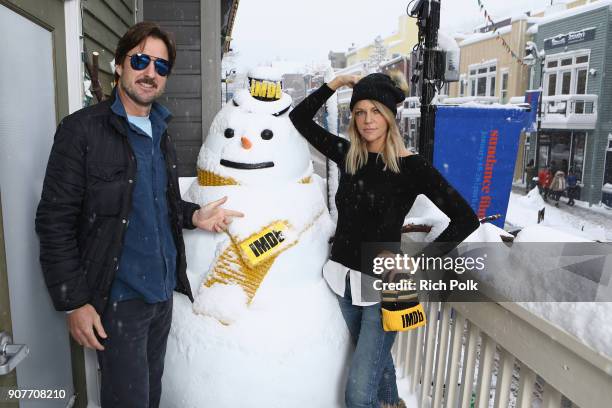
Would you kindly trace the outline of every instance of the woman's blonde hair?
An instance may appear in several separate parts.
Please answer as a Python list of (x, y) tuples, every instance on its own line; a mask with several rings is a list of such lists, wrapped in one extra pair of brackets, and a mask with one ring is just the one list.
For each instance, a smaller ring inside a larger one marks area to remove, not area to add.
[[(388, 128), (384, 145), (382, 150), (379, 154), (382, 158), (384, 165), (384, 170), (388, 169), (396, 173), (400, 173), (399, 158), (400, 154), (405, 147), (405, 145), (403, 141), (392, 111), (383, 104), (374, 100), (369, 100), (381, 113), (387, 122)], [(348, 132), (350, 143), (350, 147), (345, 160), (345, 170), (350, 174), (354, 174), (367, 163), (368, 157), (368, 152), (365, 140), (362, 138), (357, 129), (355, 118), (355, 109), (353, 109), (348, 128)]]

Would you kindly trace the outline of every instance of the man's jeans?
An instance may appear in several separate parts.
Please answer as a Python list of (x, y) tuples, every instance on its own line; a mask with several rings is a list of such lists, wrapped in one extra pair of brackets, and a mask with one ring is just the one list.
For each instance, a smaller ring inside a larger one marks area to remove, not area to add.
[(109, 338), (100, 342), (106, 349), (97, 353), (101, 371), (101, 402), (103, 408), (145, 408), (158, 407), (161, 394), (161, 380), (163, 372), (167, 340), (171, 324), (172, 310), (172, 297), (169, 301), (152, 304), (148, 304), (141, 300), (128, 300), (109, 305), (102, 318), (102, 323)]
[(345, 396), (346, 408), (379, 408), (381, 403), (393, 405), (399, 402), (395, 371), (391, 354), (391, 349), (396, 336), (396, 332), (385, 332), (382, 327), (380, 303), (372, 306), (358, 306), (352, 305), (352, 300), (348, 279), (344, 298), (338, 296), (339, 305), (356, 348), (351, 360)]

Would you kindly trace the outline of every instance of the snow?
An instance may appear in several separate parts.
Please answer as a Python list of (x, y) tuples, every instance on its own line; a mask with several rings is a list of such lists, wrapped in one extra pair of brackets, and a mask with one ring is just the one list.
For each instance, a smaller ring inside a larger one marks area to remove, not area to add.
[(431, 242), (437, 237), (446, 229), (450, 222), (450, 219), (428, 198), (425, 195), (419, 194), (415, 200), (414, 204), (405, 218), (404, 225), (410, 224), (417, 225), (427, 225), (432, 227), (429, 233), (421, 232), (412, 232), (409, 234), (411, 241), (422, 242)]
[(518, 106), (511, 106), (513, 105), (495, 103), (491, 104), (485, 104), (479, 103), (472, 101), (473, 102), (468, 102), (460, 105), (458, 108), (470, 108), (493, 109), (510, 109), (523, 110), (523, 108)]
[(529, 16), (524, 12), (520, 12), (513, 14), (511, 17), (511, 22), (513, 23), (519, 21), (527, 20)]
[[(579, 340), (584, 344), (612, 359), (612, 327), (609, 323), (609, 319), (612, 312), (612, 302), (518, 302), (516, 303), (532, 313), (550, 322), (557, 327)], [(566, 233), (544, 226), (531, 226), (519, 233), (515, 242), (589, 242), (579, 236)]]
[[(525, 196), (520, 195), (515, 193), (511, 193), (510, 200), (506, 217), (506, 222), (517, 228), (538, 225), (537, 220), (537, 212), (546, 207), (544, 220), (539, 226), (549, 227), (555, 230), (556, 234), (565, 233), (575, 237), (575, 239), (595, 241), (607, 241), (607, 231), (600, 223), (589, 221), (548, 204), (543, 200), (536, 187)], [(555, 233), (549, 235), (549, 239), (555, 239)]]
[(249, 71), (248, 76), (252, 78), (263, 80), (274, 81), (282, 81), (282, 71), (274, 67), (259, 66)]
[[(326, 209), (320, 179), (313, 174), (307, 145), (291, 125), (286, 115), (273, 117), (266, 103), (249, 101), (238, 106), (227, 104), (216, 117), (198, 158), (198, 168), (236, 182), (228, 185), (199, 186), (197, 178), (182, 178), (180, 184), (186, 199), (203, 204), (227, 196), (225, 207), (244, 212), (245, 217), (233, 221), (227, 233), (217, 234), (197, 230), (185, 232), (188, 276), (197, 301), (192, 305), (184, 295), (175, 295), (173, 321), (168, 341), (162, 406), (187, 408), (204, 406), (257, 408), (261, 407), (330, 408), (342, 406), (342, 394), (350, 348), (348, 333), (335, 299), (321, 275), (321, 268), (328, 255), (327, 239), (335, 228)], [(606, 239), (606, 229), (601, 225), (546, 204), (535, 188), (526, 197), (512, 192), (507, 217), (508, 224), (523, 228), (514, 243), (541, 242), (587, 242)], [(233, 281), (207, 285), (221, 256), (233, 242), (239, 242), (262, 227), (278, 220), (287, 220), (290, 226), (285, 235), (287, 248), (275, 258), (251, 300), (242, 285)], [(612, 356), (612, 325), (608, 324), (612, 303), (570, 303), (520, 302), (520, 306), (555, 325), (606, 356)], [(432, 241), (447, 227), (449, 219), (424, 196), (419, 196), (406, 218), (405, 223), (432, 225), (430, 233), (411, 233), (410, 238), (416, 241)], [(481, 276), (501, 288), (512, 291), (517, 282), (532, 289), (542, 276), (530, 276), (526, 270), (512, 274)], [(501, 236), (510, 234), (490, 224), (483, 224), (465, 241), (470, 242), (501, 242)], [(274, 167), (254, 171), (220, 166), (221, 158), (246, 163), (273, 161)], [(417, 395), (410, 395), (407, 379), (398, 379), (398, 389), (408, 406), (417, 406)], [(274, 130), (274, 137), (267, 141), (258, 137), (263, 128)], [(546, 207), (545, 221), (537, 225), (537, 211)], [(564, 280), (550, 281), (548, 288), (563, 288)], [(249, 150), (241, 144), (242, 136), (253, 140)], [(224, 137), (227, 127), (234, 129), (234, 138)], [(333, 111), (328, 118), (333, 125)], [(310, 182), (299, 182), (310, 177)]]
[[(592, 287), (593, 283), (571, 273), (560, 275), (558, 268), (551, 272), (550, 257), (540, 260), (532, 254), (526, 254), (532, 249), (525, 243), (540, 242), (546, 243), (561, 242), (591, 243), (594, 238), (601, 238), (605, 233), (602, 226), (567, 213), (544, 202), (536, 187), (526, 197), (512, 192), (506, 220), (515, 227), (523, 227), (514, 240), (512, 247), (499, 251), (497, 261), (505, 265), (509, 262), (518, 263), (525, 258), (534, 259), (534, 263), (527, 268), (521, 267), (513, 269), (513, 273), (501, 273), (485, 270), (477, 275), (478, 280), (494, 287), (497, 294), (509, 299), (548, 299), (550, 293), (566, 293), (569, 288)], [(516, 302), (521, 306), (557, 327), (603, 355), (612, 357), (612, 327), (609, 323), (609, 318), (612, 314), (612, 302)], [(418, 224), (424, 221), (441, 227), (443, 220), (437, 212), (435, 206), (428, 200), (417, 200), (416, 204), (406, 221)], [(485, 223), (466, 239), (464, 243), (501, 242), (501, 235), (510, 236), (509, 233), (489, 223)], [(537, 211), (546, 207), (546, 215), (543, 223), (537, 225)], [(432, 237), (418, 239), (416, 233), (410, 233), (410, 239), (417, 241), (430, 240)], [(550, 273), (556, 273), (551, 279)]]
[(601, 0), (594, 2), (585, 4), (581, 6), (553, 13), (553, 14), (540, 18), (539, 25), (547, 24), (552, 22), (556, 22), (563, 19), (568, 18), (574, 17), (583, 13), (589, 12), (597, 9), (607, 7), (609, 8), (612, 4), (612, 0)]
[[(513, 243), (542, 242), (548, 243), (555, 242), (590, 242), (596, 239), (605, 240), (606, 231), (601, 225), (567, 213), (544, 202), (535, 187), (526, 197), (512, 192), (507, 215), (507, 222), (524, 228), (517, 236)], [(607, 356), (612, 358), (612, 327), (609, 323), (609, 317), (612, 313), (612, 303), (600, 302), (521, 302), (517, 303), (535, 315), (541, 317), (593, 349)], [(496, 287), (511, 287), (519, 276), (514, 276), (509, 281), (507, 277), (498, 276), (495, 281)], [(546, 208), (544, 223), (537, 224), (537, 211), (542, 208)], [(534, 276), (524, 276), (528, 283), (532, 280)], [(549, 288), (558, 283), (550, 281)]]
[[(335, 198), (339, 183), (339, 172), (337, 164), (327, 158), (329, 169), (327, 178), (329, 197), (330, 215), (335, 224), (338, 216)], [(334, 134), (338, 134), (338, 92), (335, 92), (326, 102), (328, 131)], [(324, 78), (327, 83), (333, 78), (334, 74), (331, 64), (325, 72)], [(340, 137), (344, 137), (342, 134)]]
[(476, 33), (468, 37), (459, 43), (460, 47), (469, 45), (477, 43), (483, 41), (495, 38), (498, 35), (504, 35), (512, 32), (512, 27), (510, 26), (499, 28), (496, 33), (492, 31), (484, 33)]
[(209, 288), (201, 286), (193, 306), (193, 311), (197, 314), (208, 315), (225, 324), (230, 325), (240, 320), (248, 310), (247, 303), (248, 299), (243, 289), (237, 285), (214, 285)]
[[(287, 115), (272, 116), (266, 101), (251, 102), (243, 105), (226, 104), (214, 119), (198, 159), (201, 178), (182, 179), (180, 183), (185, 199), (203, 205), (227, 196), (224, 207), (245, 213), (244, 218), (234, 218), (227, 231), (218, 234), (200, 230), (185, 231), (184, 236), (188, 268), (187, 273), (195, 298), (193, 306), (184, 295), (175, 294), (173, 320), (167, 347), (161, 406), (187, 408), (204, 407), (227, 408), (231, 407), (258, 408), (262, 407), (329, 408), (341, 406), (350, 342), (347, 328), (334, 295), (322, 277), (322, 267), (328, 256), (328, 239), (334, 230), (320, 186), (322, 181), (314, 173), (307, 144), (291, 124)], [(270, 230), (279, 239), (266, 254), (274, 254), (262, 261), (249, 255), (249, 243)], [(251, 164), (272, 161), (275, 166), (255, 169), (227, 166), (222, 160)], [(272, 129), (274, 136), (266, 141), (259, 136), (263, 129)], [(234, 129), (233, 136), (227, 138), (225, 130)]]
[(536, 35), (538, 32), (539, 27), (538, 24), (533, 24), (526, 32), (526, 34), (531, 35)]
[[(234, 94), (233, 101), (238, 104), (240, 108), (251, 113), (261, 110), (258, 105), (258, 100), (252, 97), (249, 91), (245, 89), (241, 89)], [(290, 95), (283, 93), (280, 100), (269, 102), (263, 108), (267, 114), (273, 114), (278, 113), (290, 106), (292, 101)]]

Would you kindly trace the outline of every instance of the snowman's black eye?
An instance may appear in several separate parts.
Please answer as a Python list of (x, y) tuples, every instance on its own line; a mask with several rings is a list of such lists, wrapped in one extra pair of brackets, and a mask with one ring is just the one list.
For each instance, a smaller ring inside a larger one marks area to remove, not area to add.
[(262, 139), (266, 140), (270, 140), (273, 136), (273, 132), (272, 131), (268, 129), (264, 129), (261, 133), (261, 135)]
[(234, 129), (230, 128), (226, 128), (224, 134), (225, 137), (228, 138), (232, 138), (234, 135)]

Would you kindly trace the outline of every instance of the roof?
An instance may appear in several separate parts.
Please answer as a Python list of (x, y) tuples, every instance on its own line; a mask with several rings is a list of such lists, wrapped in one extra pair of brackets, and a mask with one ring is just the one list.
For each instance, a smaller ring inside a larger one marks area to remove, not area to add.
[(606, 7), (610, 8), (612, 4), (612, 0), (600, 0), (595, 2), (586, 4), (581, 6), (569, 9), (564, 10), (564, 11), (540, 18), (537, 25), (542, 25), (547, 24), (568, 18), (572, 17), (576, 15), (592, 11), (597, 9)]
[(464, 46), (491, 39), (495, 38), (498, 34), (502, 35), (510, 33), (512, 30), (512, 26), (508, 26), (500, 28), (496, 32), (476, 33), (469, 36), (465, 39), (459, 43), (459, 46)]

